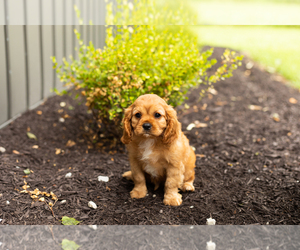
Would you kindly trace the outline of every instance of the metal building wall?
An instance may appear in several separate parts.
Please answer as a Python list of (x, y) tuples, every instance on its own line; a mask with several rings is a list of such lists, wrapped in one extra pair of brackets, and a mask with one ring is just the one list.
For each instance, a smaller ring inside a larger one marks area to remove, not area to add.
[[(56, 75), (50, 57), (55, 56), (60, 65), (63, 57), (68, 59), (70, 55), (77, 57), (74, 48), (79, 45), (73, 31), (75, 28), (79, 30), (85, 43), (92, 41), (95, 46), (101, 48), (104, 46), (105, 36), (105, 5), (104, 0), (0, 0), (0, 128), (6, 125), (9, 121), (25, 111), (35, 107), (45, 98), (53, 94), (52, 89), (55, 88), (62, 90), (63, 86)], [(74, 8), (75, 3), (80, 10), (83, 21), (83, 25), (79, 25)], [(94, 25), (88, 25), (91, 20)]]

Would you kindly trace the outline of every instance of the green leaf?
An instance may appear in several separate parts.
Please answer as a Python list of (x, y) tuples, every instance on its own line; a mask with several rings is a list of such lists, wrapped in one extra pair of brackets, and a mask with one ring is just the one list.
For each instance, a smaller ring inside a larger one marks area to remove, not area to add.
[(32, 133), (31, 132), (27, 132), (27, 136), (31, 139), (33, 139), (37, 140), (36, 136)]
[(76, 220), (76, 219), (65, 216), (63, 216), (61, 222), (62, 220), (62, 224), (65, 225), (76, 225), (80, 223), (81, 222)]
[(28, 168), (24, 170), (24, 173), (27, 175), (29, 175), (31, 172), (29, 168)]
[(63, 239), (61, 245), (63, 250), (76, 250), (81, 246), (77, 244), (76, 243), (76, 242), (68, 240), (69, 239)]

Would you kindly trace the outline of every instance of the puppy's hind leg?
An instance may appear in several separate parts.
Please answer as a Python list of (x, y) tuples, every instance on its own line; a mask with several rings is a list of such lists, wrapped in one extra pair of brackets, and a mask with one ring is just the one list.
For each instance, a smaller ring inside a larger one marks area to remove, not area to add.
[(189, 159), (185, 167), (184, 179), (183, 184), (181, 188), (181, 189), (183, 192), (188, 191), (194, 191), (195, 189), (193, 184), (195, 177), (195, 172), (194, 167), (195, 169), (195, 164), (196, 158), (194, 153), (191, 149), (191, 153)]
[(125, 172), (122, 176), (122, 177), (127, 179), (128, 180), (133, 180), (131, 171), (129, 171)]

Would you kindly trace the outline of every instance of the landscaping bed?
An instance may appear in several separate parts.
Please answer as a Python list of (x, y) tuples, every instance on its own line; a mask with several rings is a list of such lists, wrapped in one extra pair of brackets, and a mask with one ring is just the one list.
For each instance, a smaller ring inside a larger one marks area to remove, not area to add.
[[(215, 91), (211, 91), (199, 102), (200, 88), (189, 93), (185, 104), (177, 108), (179, 119), (191, 145), (196, 149), (197, 159), (196, 166), (195, 193), (183, 193), (183, 204), (177, 208), (163, 205), (163, 188), (154, 191), (154, 187), (148, 184), (148, 197), (133, 201), (129, 195), (134, 183), (122, 178), (122, 173), (130, 169), (125, 147), (115, 140), (113, 148), (109, 147), (110, 143), (104, 138), (94, 142), (88, 125), (94, 123), (84, 104), (80, 105), (69, 96), (54, 96), (35, 109), (27, 112), (0, 131), (0, 146), (5, 148), (6, 152), (0, 154), (0, 214), (1, 224), (60, 224), (63, 216), (73, 217), (83, 224), (121, 225), (204, 224), (210, 216), (215, 219), (217, 224), (300, 224), (299, 206), (300, 202), (299, 180), (300, 176), (300, 92), (286, 85), (281, 77), (267, 72), (245, 57), (243, 65), (234, 72), (234, 76), (215, 85)], [(32, 190), (37, 189), (51, 195), (41, 202), (22, 190)], [(216, 47), (214, 55), (219, 58), (225, 49)], [(98, 176), (109, 176), (109, 182), (98, 181)], [(186, 131), (187, 125), (199, 121), (193, 129)], [(89, 201), (94, 201), (98, 208), (94, 209), (88, 206)], [(27, 132), (34, 134), (38, 140), (28, 138)], [(56, 202), (50, 198), (55, 196), (59, 199)], [(31, 172), (25, 175), (24, 170)], [(65, 102), (65, 106), (60, 103)]]

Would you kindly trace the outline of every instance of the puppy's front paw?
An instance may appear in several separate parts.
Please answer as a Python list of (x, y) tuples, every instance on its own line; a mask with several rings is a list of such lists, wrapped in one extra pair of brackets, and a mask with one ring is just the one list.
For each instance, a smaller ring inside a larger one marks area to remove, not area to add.
[(145, 197), (147, 193), (147, 189), (138, 189), (134, 188), (130, 193), (131, 198), (134, 199), (134, 198), (137, 199)]
[(164, 201), (163, 201), (165, 205), (178, 206), (182, 204), (182, 195), (178, 193), (175, 193), (171, 194), (165, 194), (164, 199)]
[(186, 183), (183, 183), (181, 190), (184, 192), (189, 191), (194, 191), (195, 189), (192, 183), (188, 182), (184, 182)]

